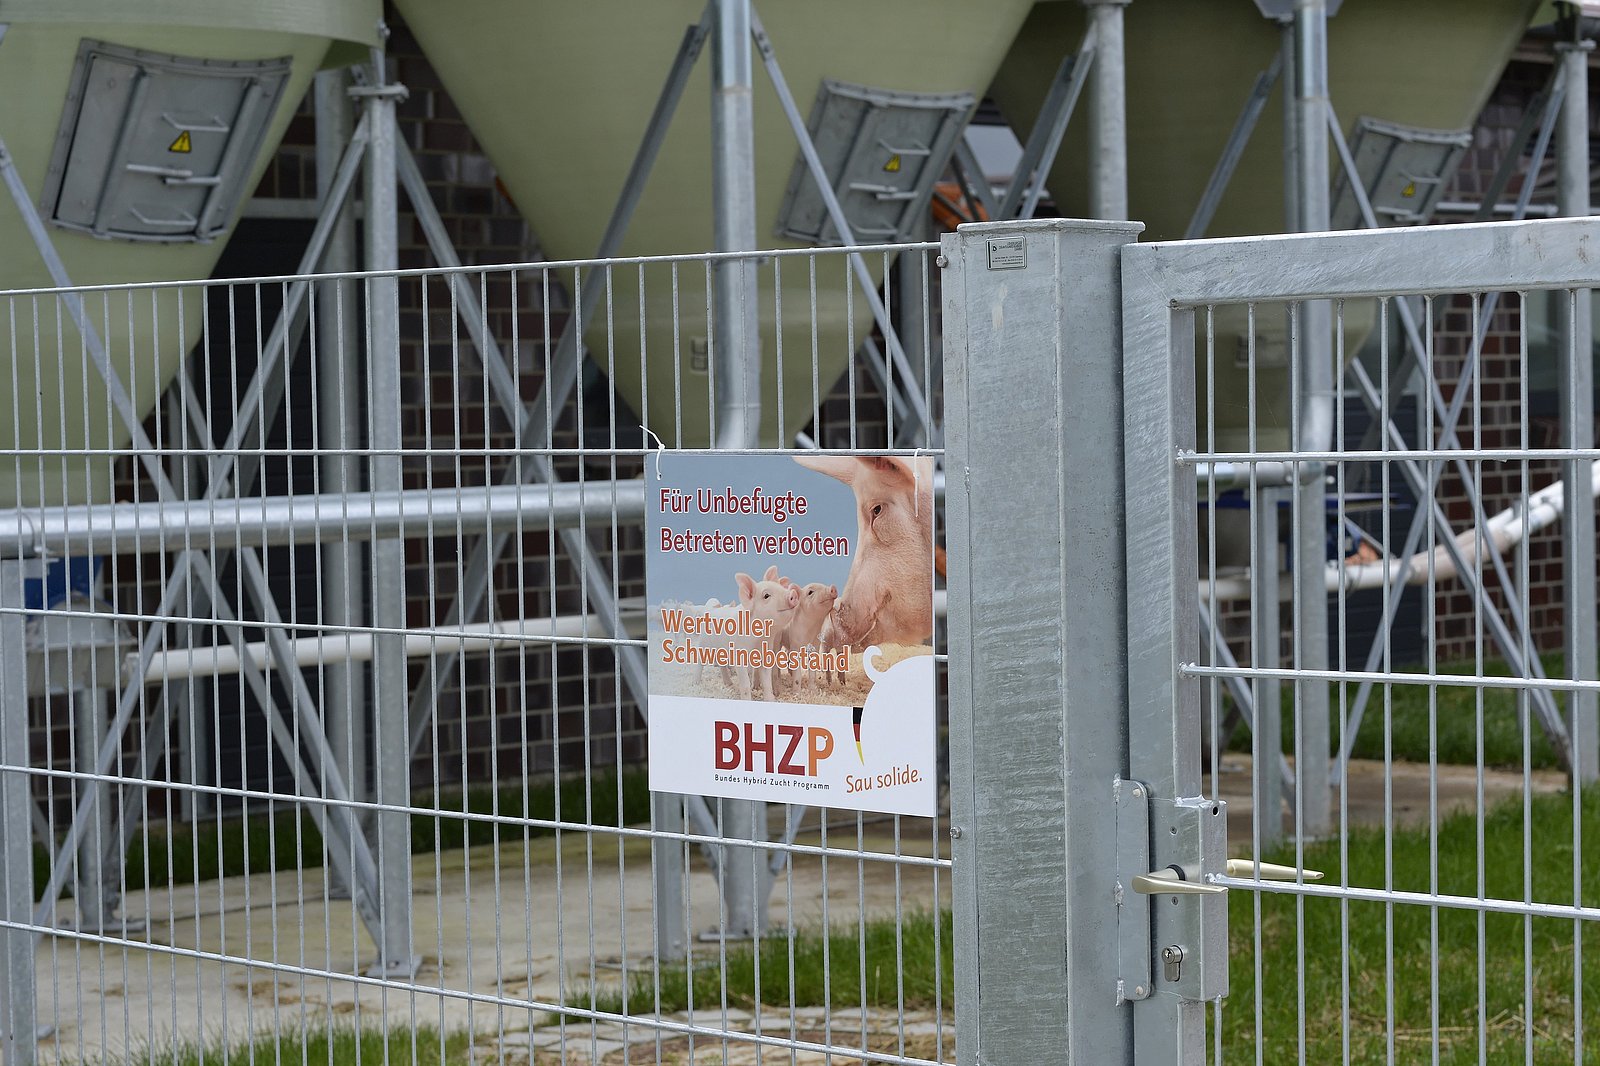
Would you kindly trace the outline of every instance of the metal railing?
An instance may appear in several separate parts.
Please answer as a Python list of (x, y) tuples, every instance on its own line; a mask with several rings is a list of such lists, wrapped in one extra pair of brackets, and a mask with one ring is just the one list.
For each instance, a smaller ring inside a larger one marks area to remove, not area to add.
[[(890, 380), (909, 411), (939, 412), (938, 347), (883, 334), (903, 318), (926, 338), (935, 278), (931, 244), (0, 292), (0, 338), (13, 369), (0, 446), (0, 758), (6, 1059), (110, 1060), (268, 1040), (284, 1058), (351, 1029), (412, 1053), (420, 1041), (460, 1054), (597, 1062), (620, 1047), (627, 1054), (829, 1052), (875, 1063), (945, 1061), (954, 1045), (947, 979), (949, 864), (938, 822), (650, 794), (644, 780), (643, 467), (660, 446), (706, 448), (717, 442), (720, 328), (740, 319), (761, 350), (759, 454), (794, 444), (867, 451), (936, 438), (931, 426), (902, 427), (873, 382)], [(723, 315), (717, 277), (728, 271), (756, 298)], [(908, 964), (906, 943), (927, 939), (932, 954)], [(35, 884), (29, 848), (51, 856)]]

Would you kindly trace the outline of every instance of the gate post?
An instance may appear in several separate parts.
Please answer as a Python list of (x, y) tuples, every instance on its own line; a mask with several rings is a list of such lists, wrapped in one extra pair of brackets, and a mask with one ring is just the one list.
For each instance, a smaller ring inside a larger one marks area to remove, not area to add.
[(943, 238), (946, 383), (951, 775), (958, 1062), (966, 1066), (1028, 1066), (1043, 1061), (1116, 1064), (1131, 1061), (1131, 1011), (1119, 1002), (1116, 783), (1127, 764), (1124, 505), (1119, 248), (1137, 239), (1140, 223), (1055, 220), (970, 224)]

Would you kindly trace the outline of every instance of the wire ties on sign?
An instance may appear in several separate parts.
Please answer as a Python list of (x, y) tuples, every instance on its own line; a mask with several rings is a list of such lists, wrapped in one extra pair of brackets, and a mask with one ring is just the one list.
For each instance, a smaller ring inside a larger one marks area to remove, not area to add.
[(666, 449), (663, 441), (654, 431), (641, 423), (640, 427), (642, 431), (655, 441), (657, 446), (654, 452), (656, 478), (659, 483), (661, 479), (660, 459)]
[(29, 511), (19, 511), (18, 514), (20, 519), (26, 526), (33, 539), (33, 557), (41, 559), (48, 559), (51, 553), (47, 542), (43, 524), (35, 521), (34, 517)]

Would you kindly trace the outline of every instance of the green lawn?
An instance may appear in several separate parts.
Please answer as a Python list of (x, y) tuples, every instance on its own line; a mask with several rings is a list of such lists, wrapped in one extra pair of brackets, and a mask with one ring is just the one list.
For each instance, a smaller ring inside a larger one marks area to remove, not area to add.
[(384, 1066), (390, 1064), (414, 1066), (464, 1066), (471, 1061), (466, 1034), (453, 1034), (442, 1038), (438, 1032), (425, 1028), (391, 1030), (328, 1028), (321, 1018), (307, 1020), (304, 1033), (300, 1031), (297, 1018), (285, 1020), (281, 1038), (268, 1034), (246, 1043), (179, 1044), (175, 1046), (157, 1043), (114, 1060), (150, 1066), (276, 1066), (289, 1063), (332, 1066)]
[[(1351, 1062), (1385, 1062), (1389, 987), (1394, 995), (1395, 1062), (1425, 1061), (1437, 1015), (1443, 1063), (1477, 1063), (1481, 1027), (1489, 1062), (1523, 1062), (1526, 1035), (1524, 937), (1532, 937), (1533, 1062), (1572, 1062), (1574, 922), (1493, 913), (1482, 917), (1484, 984), (1482, 1005), (1479, 997), (1480, 917), (1471, 911), (1438, 910), (1438, 1007), (1432, 1000), (1430, 960), (1434, 913), (1424, 907), (1358, 903), (1305, 899), (1299, 927), (1293, 896), (1261, 894), (1264, 1062), (1295, 1061), (1298, 1055), (1297, 1002), (1302, 973), (1297, 964), (1297, 938), (1305, 943), (1306, 1062), (1343, 1062), (1341, 938), (1347, 931), (1350, 945)], [(1540, 795), (1531, 804), (1534, 869), (1532, 897), (1540, 902), (1573, 903), (1573, 812), (1571, 795)], [(1237, 893), (1230, 904), (1232, 993), (1224, 1011), (1224, 1043), (1240, 1061), (1255, 1061), (1255, 898)], [(1484, 820), (1483, 864), (1486, 895), (1523, 899), (1524, 810), (1520, 798), (1493, 808)], [(1438, 842), (1438, 886), (1441, 893), (1471, 896), (1478, 894), (1477, 817), (1467, 812), (1442, 822)], [(1427, 892), (1431, 881), (1427, 830), (1395, 833), (1392, 850), (1392, 887)], [(1381, 831), (1363, 830), (1350, 835), (1349, 884), (1384, 888), (1386, 849)], [(1591, 1044), (1600, 1030), (1600, 930), (1586, 929), (1580, 944), (1585, 991), (1584, 1027)], [(1305, 863), (1338, 883), (1341, 850), (1335, 841), (1307, 848)], [(1588, 852), (1600, 845), (1600, 789), (1583, 795), (1581, 829)], [(1600, 863), (1581, 864), (1582, 904), (1600, 905)], [(1392, 935), (1393, 979), (1389, 976), (1386, 943)]]
[[(865, 925), (865, 966), (857, 927), (838, 928), (826, 936), (821, 930), (802, 930), (764, 940), (757, 951), (747, 944), (729, 945), (726, 956), (727, 1006), (749, 1008), (757, 1001), (776, 1007), (797, 1006), (821, 1006), (826, 1002), (839, 1009), (867, 1006), (894, 1008), (901, 1001), (908, 1008), (950, 1007), (953, 972), (951, 913), (945, 910), (936, 918), (927, 912), (907, 912), (897, 938), (893, 920), (872, 920)], [(695, 944), (696, 962), (691, 976), (682, 960), (660, 973), (660, 1010), (668, 1012), (719, 1007), (723, 1002), (723, 964), (716, 945)], [(632, 977), (626, 989), (613, 985), (581, 990), (570, 998), (571, 1005), (592, 1007), (611, 1013), (652, 1013), (656, 1008), (658, 991), (654, 974), (645, 971)]]
[[(1306, 1062), (1321, 1064), (1343, 1061), (1341, 938), (1348, 931), (1351, 965), (1349, 1004), (1353, 1063), (1384, 1062), (1387, 1042), (1385, 988), (1395, 988), (1396, 1062), (1427, 1061), (1432, 1033), (1430, 942), (1432, 916), (1426, 907), (1397, 906), (1388, 925), (1383, 903), (1351, 903), (1346, 924), (1338, 901), (1307, 899), (1298, 929), (1294, 897), (1261, 894), (1264, 1062), (1298, 1061), (1297, 938), (1305, 941)], [(671, 1011), (720, 1005), (725, 980), (728, 1005), (748, 1008), (758, 998), (769, 1007), (870, 1004), (892, 1009), (902, 992), (908, 1008), (932, 1008), (937, 957), (945, 1010), (949, 1010), (952, 973), (950, 914), (939, 916), (939, 951), (935, 953), (935, 918), (926, 913), (907, 916), (897, 945), (891, 919), (867, 923), (865, 980), (856, 928), (804, 931), (751, 945), (728, 946), (724, 968), (717, 948), (699, 944), (691, 981), (681, 966), (661, 975), (660, 1009)], [(1438, 911), (1439, 970), (1438, 1020), (1443, 1063), (1478, 1062), (1478, 917), (1474, 912)], [(1523, 919), (1509, 914), (1483, 917), (1485, 976), (1483, 1013), (1489, 1062), (1522, 1062), (1525, 1035)], [(1572, 1061), (1573, 922), (1540, 918), (1526, 927), (1533, 940), (1534, 1062)], [(1231, 993), (1223, 1012), (1224, 1061), (1255, 1062), (1255, 894), (1237, 891), (1230, 901)], [(1396, 832), (1390, 850), (1378, 831), (1356, 831), (1349, 840), (1349, 884), (1384, 888), (1386, 851), (1393, 851), (1392, 886), (1421, 892), (1429, 889), (1429, 841), (1426, 829)], [(1532, 801), (1535, 900), (1572, 902), (1572, 797), (1546, 794)], [(1522, 898), (1524, 809), (1519, 799), (1492, 809), (1484, 823), (1486, 893), (1506, 898)], [(1440, 892), (1477, 895), (1477, 820), (1468, 813), (1442, 822), (1438, 843)], [(601, 986), (592, 1002), (604, 1011), (651, 1014), (658, 993), (651, 974), (640, 974), (627, 987)], [(1582, 945), (1586, 1032), (1600, 1037), (1600, 937), (1587, 932)], [(1340, 847), (1334, 841), (1307, 849), (1305, 864), (1340, 882)], [(1590, 850), (1600, 845), (1600, 789), (1584, 796), (1581, 825)], [(1581, 875), (1584, 905), (1600, 905), (1600, 863), (1586, 863)], [(1393, 935), (1393, 978), (1386, 969), (1386, 940)], [(590, 1006), (590, 989), (571, 996), (573, 1005)], [(896, 947), (905, 959), (897, 980)], [(1291, 851), (1273, 857), (1292, 862)]]
[[(1256, 1061), (1257, 958), (1261, 959), (1263, 1062), (1298, 1061), (1301, 984), (1304, 988), (1305, 1062), (1321, 1064), (1343, 1062), (1347, 999), (1351, 1062), (1385, 1062), (1392, 1030), (1396, 1063), (1429, 1061), (1436, 1017), (1443, 1064), (1478, 1062), (1481, 1038), (1488, 1063), (1521, 1063), (1530, 1038), (1535, 1062), (1572, 1062), (1574, 969), (1580, 956), (1585, 993), (1584, 1025), (1592, 1044), (1600, 1036), (1600, 938), (1586, 931), (1575, 952), (1573, 921), (1397, 906), (1235, 892), (1230, 901), (1231, 994), (1221, 1015), (1225, 1062)], [(758, 999), (771, 1008), (835, 1006), (950, 1010), (953, 973), (951, 915), (908, 913), (898, 933), (892, 919), (867, 922), (864, 948), (854, 926), (773, 936), (757, 946), (695, 944), (695, 969), (667, 968), (658, 987), (652, 974), (637, 974), (625, 989), (612, 984), (576, 991), (572, 1005), (640, 1016), (688, 1008), (751, 1007)], [(149, 1049), (131, 1059), (155, 1066), (202, 1066), (203, 1062), (417, 1063), (442, 1065), (468, 1061), (467, 1038), (423, 1030), (332, 1032), (312, 1023), (304, 1037), (295, 1032), (245, 1045)], [(1573, 902), (1573, 805), (1571, 795), (1534, 796), (1528, 823), (1521, 799), (1493, 807), (1483, 821), (1484, 892), (1494, 897), (1523, 898), (1524, 826), (1532, 825), (1533, 899), (1562, 904)], [(1430, 888), (1430, 841), (1426, 829), (1398, 831), (1388, 843), (1378, 830), (1357, 830), (1348, 841), (1348, 881), (1353, 886), (1423, 891)], [(1438, 836), (1438, 890), (1470, 897), (1478, 893), (1478, 818), (1465, 813), (1443, 821)], [(1307, 848), (1304, 863), (1340, 883), (1341, 846), (1332, 841)], [(1580, 827), (1590, 849), (1600, 842), (1600, 788), (1583, 795)], [(1580, 873), (1581, 902), (1600, 906), (1600, 863), (1586, 863)], [(1349, 941), (1348, 994), (1341, 968), (1341, 939)], [(1524, 971), (1524, 937), (1531, 937), (1532, 974)], [(1437, 969), (1431, 964), (1433, 935), (1439, 944)], [(1258, 905), (1261, 946), (1255, 947)], [(1484, 959), (1480, 1004), (1479, 957)], [(1292, 861), (1287, 849), (1272, 858)], [(1437, 976), (1437, 1006), (1430, 987)]]

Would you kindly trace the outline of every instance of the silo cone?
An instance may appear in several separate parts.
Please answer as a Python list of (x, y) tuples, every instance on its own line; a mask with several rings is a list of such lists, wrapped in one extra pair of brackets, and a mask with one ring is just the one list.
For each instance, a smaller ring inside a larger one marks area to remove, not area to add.
[[(1181, 239), (1257, 75), (1269, 66), (1280, 46), (1282, 30), (1247, 0), (1138, 0), (1125, 8), (1130, 217), (1146, 223), (1145, 240)], [(1346, 0), (1328, 23), (1330, 98), (1348, 138), (1360, 116), (1431, 130), (1470, 130), (1537, 7), (1536, 0)], [(1085, 8), (1076, 0), (1046, 0), (1033, 9), (990, 90), (1007, 119), (1021, 131), (1029, 130), (1062, 57), (1077, 48), (1085, 28)], [(1282, 78), (1255, 129), (1206, 236), (1237, 236), (1285, 231)], [(1224, 449), (1245, 448), (1248, 387), (1244, 356), (1249, 328), (1243, 309), (1218, 309), (1215, 325), (1217, 444)], [(1287, 444), (1287, 319), (1279, 308), (1262, 308), (1256, 323), (1260, 448)], [(1087, 210), (1086, 123), (1074, 120), (1047, 180), (1062, 215), (1078, 216)], [(1343, 308), (1346, 358), (1354, 357), (1377, 318), (1371, 301), (1352, 301)], [(1332, 154), (1336, 182), (1340, 160)], [(1203, 336), (1196, 349), (1205, 358)]]
[[(338, 42), (348, 62), (375, 42), (381, 12), (378, 0), (203, 0), (8, 0), (0, 14), (5, 30), (0, 42), (0, 134), (75, 286), (207, 278), (313, 76)], [(13, 458), (0, 464), (0, 507), (102, 502), (112, 498), (115, 457), (80, 454), (85, 450), (126, 449), (130, 440), (65, 302), (47, 294), (0, 298), (0, 347), (13, 371), (0, 375), (0, 451), (77, 451), (80, 455)], [(201, 333), (203, 298), (194, 290), (89, 293), (82, 302), (138, 415), (146, 416)], [(0, 194), (0, 289), (44, 288), (54, 283), (10, 195)]]
[[(546, 0), (399, 0), (398, 7), (552, 260), (593, 256), (686, 27), (699, 20), (703, 0), (590, 0), (581, 4)], [(824, 78), (896, 92), (983, 94), (1030, 5), (1029, 0), (816, 0), (757, 5), (801, 114), (809, 116)], [(676, 271), (679, 326), (674, 325), (673, 272), (663, 267), (646, 270), (643, 315), (639, 305), (639, 273), (632, 268), (613, 271), (611, 307), (599, 306), (585, 340), (598, 365), (610, 369), (618, 392), (669, 445), (706, 446), (711, 440), (707, 358), (706, 271), (696, 263)], [(826, 393), (872, 324), (866, 301), (857, 293), (851, 327), (845, 297), (848, 275), (842, 256), (817, 263), (817, 333), (811, 334), (808, 264), (793, 260), (781, 264), (782, 336), (768, 266), (762, 284), (763, 441), (778, 444), (779, 343), (785, 439), (807, 424), (813, 406), (813, 340), (817, 354), (817, 388)], [(702, 252), (713, 249), (709, 56), (700, 59), (619, 253), (623, 256)], [(758, 237), (763, 247), (798, 247), (775, 231), (797, 155), (795, 139), (758, 61), (755, 76), (755, 137)], [(882, 256), (871, 256), (871, 268), (881, 275)]]

